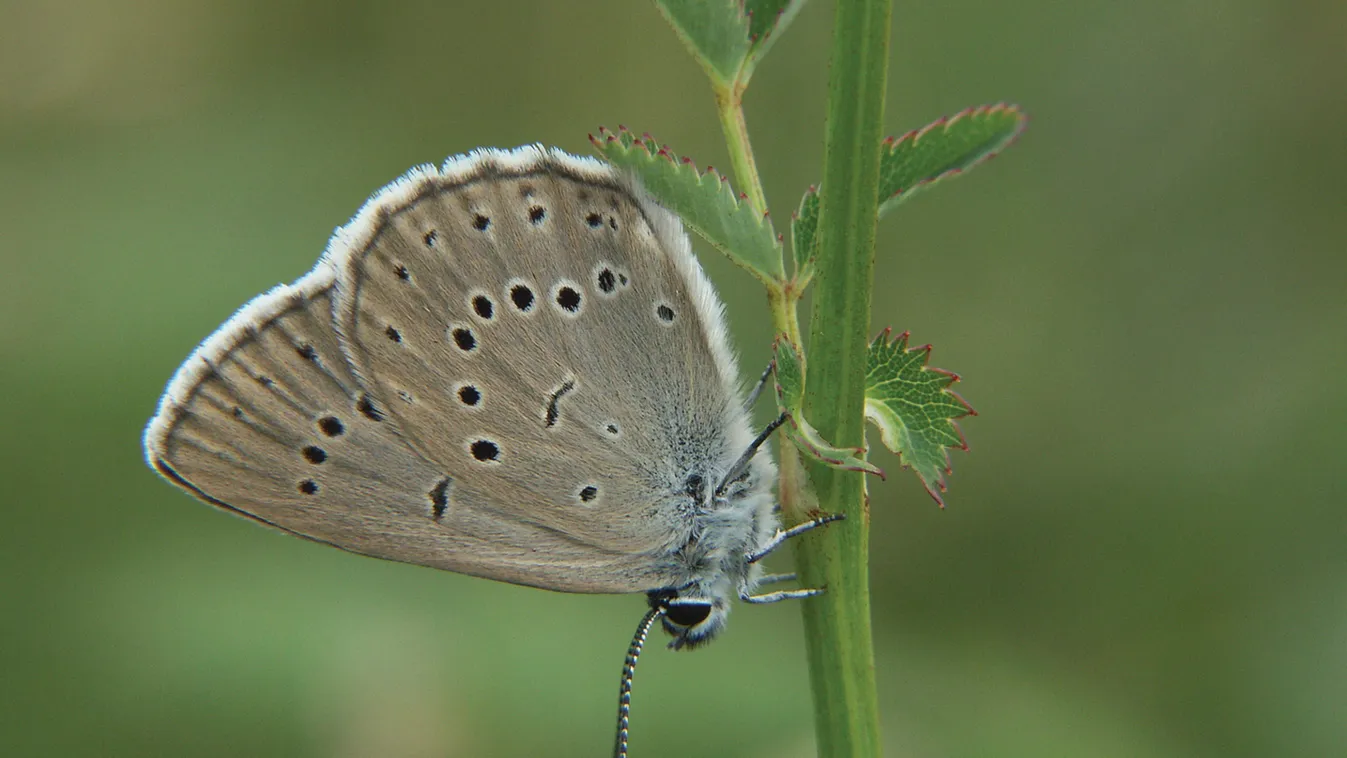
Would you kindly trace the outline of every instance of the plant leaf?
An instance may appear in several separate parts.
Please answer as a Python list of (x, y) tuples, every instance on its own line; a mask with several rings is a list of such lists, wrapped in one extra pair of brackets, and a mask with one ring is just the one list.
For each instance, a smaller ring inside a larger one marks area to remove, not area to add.
[(841, 448), (831, 445), (804, 418), (801, 410), (804, 397), (804, 370), (803, 357), (798, 348), (784, 335), (780, 335), (775, 345), (774, 371), (779, 408), (789, 416), (786, 428), (787, 435), (801, 451), (810, 457), (832, 467), (874, 474), (884, 478), (884, 472), (864, 459), (866, 452), (865, 448)]
[(865, 415), (879, 428), (884, 445), (900, 456), (904, 467), (910, 467), (918, 474), (927, 490), (940, 506), (944, 505), (941, 493), (946, 490), (945, 475), (952, 472), (947, 448), (968, 449), (956, 419), (976, 414), (975, 410), (956, 393), (948, 388), (960, 379), (957, 374), (926, 366), (931, 349), (930, 344), (908, 349), (909, 334), (905, 332), (890, 341), (891, 329), (885, 329), (871, 344), (868, 351)]
[(737, 0), (656, 0), (656, 5), (695, 58), (719, 86), (728, 87), (734, 82), (750, 52), (749, 20), (743, 11), (742, 3)]
[(700, 63), (719, 89), (745, 88), (757, 64), (781, 35), (804, 4), (805, 0), (656, 0), (656, 5), (696, 60)]
[(737, 81), (740, 87), (746, 87), (758, 63), (782, 35), (804, 4), (806, 0), (744, 0), (742, 4), (749, 21), (750, 48), (746, 59), (741, 66)]
[(798, 413), (802, 407), (804, 396), (804, 368), (803, 357), (799, 349), (785, 334), (780, 334), (774, 344), (774, 356), (773, 369), (779, 408), (786, 413)]
[(820, 202), (819, 194), (816, 188), (811, 186), (802, 198), (800, 206), (792, 218), (792, 249), (794, 261), (794, 286), (802, 291), (812, 279), (817, 255), (816, 239)]
[(1027, 127), (1028, 117), (1016, 106), (1003, 103), (969, 108), (951, 117), (943, 117), (921, 129), (910, 132), (898, 138), (888, 137), (881, 152), (879, 213), (881, 217), (911, 195), (943, 179), (955, 176), (994, 156), (1014, 140)]
[(623, 127), (615, 134), (601, 127), (598, 137), (590, 135), (591, 142), (607, 160), (636, 174), (646, 189), (665, 206), (681, 217), (683, 222), (741, 266), (747, 269), (769, 286), (780, 287), (785, 277), (781, 243), (768, 218), (759, 214), (732, 189), (727, 179), (709, 167), (705, 173), (700, 173), (690, 159), (681, 159), (667, 147), (661, 147), (648, 135), (638, 138)]

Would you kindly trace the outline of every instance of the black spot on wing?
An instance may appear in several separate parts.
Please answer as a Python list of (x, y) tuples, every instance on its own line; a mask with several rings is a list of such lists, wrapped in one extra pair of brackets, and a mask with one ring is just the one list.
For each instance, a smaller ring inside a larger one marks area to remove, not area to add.
[(449, 477), (445, 477), (438, 482), (430, 491), (428, 495), (432, 508), (432, 518), (436, 521), (441, 520), (448, 507), (451, 490), (453, 483), (453, 479)]
[(554, 391), (549, 400), (545, 415), (545, 426), (552, 429), (559, 421), (559, 402), (562, 397), (573, 390), (576, 383), (572, 380), (568, 380)]

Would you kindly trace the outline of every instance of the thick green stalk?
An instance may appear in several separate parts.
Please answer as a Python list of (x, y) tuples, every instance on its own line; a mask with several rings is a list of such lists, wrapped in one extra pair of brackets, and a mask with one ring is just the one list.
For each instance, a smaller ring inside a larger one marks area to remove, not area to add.
[[(839, 446), (864, 445), (863, 405), (878, 202), (879, 167), (892, 0), (836, 0), (818, 242), (819, 256), (813, 294), (804, 414), (825, 438)], [(810, 463), (809, 471), (819, 511), (845, 513), (848, 519), (798, 540), (797, 561), (804, 586), (827, 586), (826, 594), (802, 603), (815, 711), (818, 753), (821, 758), (872, 758), (881, 754), (871, 635), (868, 581), (868, 510), (863, 475)]]

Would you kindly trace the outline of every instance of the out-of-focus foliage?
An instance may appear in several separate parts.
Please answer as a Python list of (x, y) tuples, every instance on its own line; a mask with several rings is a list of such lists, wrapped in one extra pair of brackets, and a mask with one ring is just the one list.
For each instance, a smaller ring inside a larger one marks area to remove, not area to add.
[[(896, 12), (887, 130), (896, 135), (972, 103), (1014, 100), (1035, 117), (1020, 144), (967, 179), (914, 197), (881, 225), (874, 321), (931, 341), (981, 415), (964, 425), (973, 453), (957, 455), (943, 513), (910, 475), (870, 481), (877, 663), (889, 756), (1321, 756), (1347, 753), (1343, 682), (1347, 680), (1347, 536), (1342, 335), (1347, 319), (1347, 154), (1339, 137), (1347, 128), (1347, 7), (1339, 3), (1146, 3), (1128, 4), (905, 3)], [(303, 273), (366, 195), (412, 166), (479, 146), (545, 142), (583, 153), (597, 124), (628, 123), (654, 132), (701, 165), (729, 166), (704, 74), (652, 5), (616, 0), (581, 3), (24, 2), (0, 10), (0, 476), (0, 744), (5, 754), (32, 756), (595, 756), (610, 747), (619, 667), (643, 600), (553, 594), (365, 559), (272, 533), (212, 511), (157, 480), (140, 461), (139, 434), (165, 381), (191, 348), (251, 295)], [(739, 608), (726, 635), (705, 650), (674, 654), (652, 645), (643, 662), (633, 716), (633, 748), (643, 756), (809, 756), (812, 728), (797, 608)], [(820, 173), (830, 4), (806, 4), (755, 75), (746, 110), (773, 215), (785, 220)], [(758, 282), (698, 240), (706, 267), (724, 293), (747, 374), (771, 359), (773, 336)], [(874, 437), (873, 462), (897, 470)]]

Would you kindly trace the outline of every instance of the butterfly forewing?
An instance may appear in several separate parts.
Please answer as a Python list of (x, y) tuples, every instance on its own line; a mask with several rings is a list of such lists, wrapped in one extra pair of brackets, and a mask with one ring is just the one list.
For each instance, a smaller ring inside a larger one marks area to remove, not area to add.
[(706, 313), (719, 318), (718, 306), (685, 246), (678, 258), (665, 241), (676, 221), (606, 169), (572, 165), (540, 151), (527, 161), (506, 161), (491, 153), (439, 171), (415, 175), (374, 200), (334, 245), (329, 260), (341, 273), (336, 321), (353, 368), (416, 450), (467, 487), (487, 495), (482, 505), (505, 520), (536, 524), (602, 553), (644, 555), (632, 565), (653, 565), (687, 540), (691, 519), (670, 504), (704, 462), (734, 456), (746, 441), (727, 438), (725, 418), (733, 404), (733, 366), (720, 334), (707, 332)]

